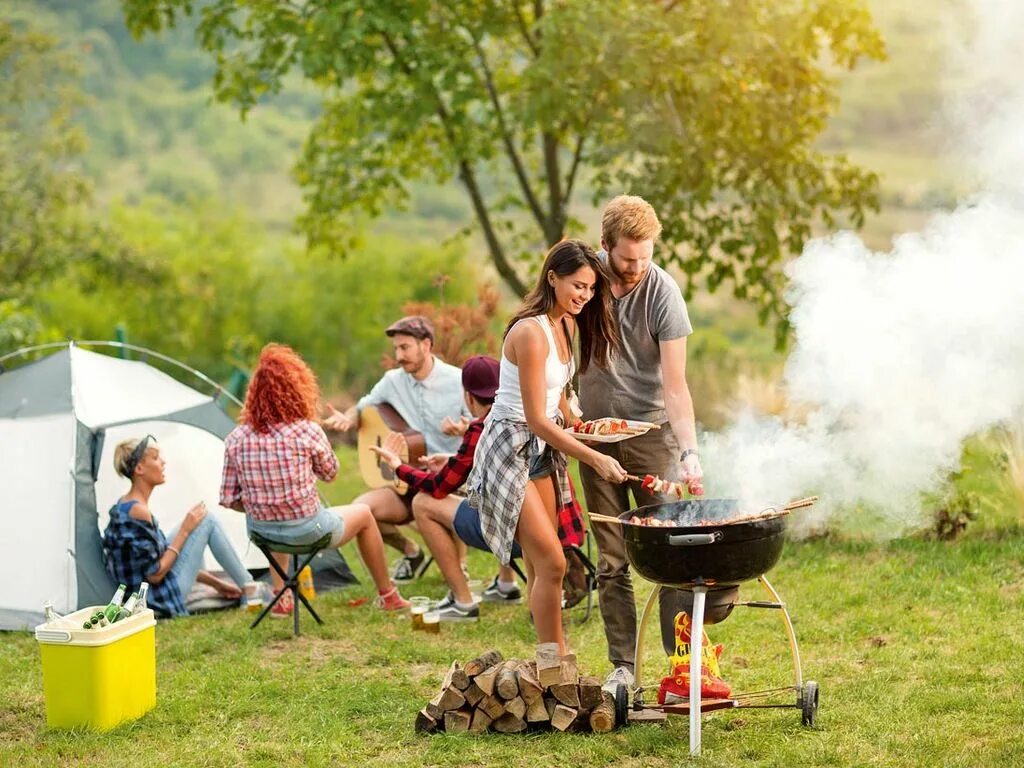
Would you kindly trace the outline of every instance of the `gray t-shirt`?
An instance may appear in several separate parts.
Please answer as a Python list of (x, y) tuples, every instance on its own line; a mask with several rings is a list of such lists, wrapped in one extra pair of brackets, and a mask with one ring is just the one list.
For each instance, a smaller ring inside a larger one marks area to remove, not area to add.
[[(634, 289), (624, 296), (613, 301), (618, 317), (623, 344), (621, 349), (612, 355), (608, 371), (593, 365), (579, 379), (579, 397), (584, 419), (607, 417), (648, 421), (659, 424), (666, 422), (659, 342), (682, 338), (693, 332), (680, 288), (666, 271), (653, 263), (646, 275)], [(603, 259), (608, 259), (603, 250), (599, 255)]]

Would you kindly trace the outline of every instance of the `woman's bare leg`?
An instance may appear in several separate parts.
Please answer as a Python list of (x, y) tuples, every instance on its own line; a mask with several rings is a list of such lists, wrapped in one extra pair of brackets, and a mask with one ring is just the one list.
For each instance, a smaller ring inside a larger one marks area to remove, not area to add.
[(388, 573), (381, 534), (370, 508), (367, 504), (355, 503), (349, 505), (331, 508), (341, 516), (344, 522), (343, 538), (336, 546), (340, 547), (355, 537), (360, 554), (379, 592), (384, 593), (392, 588), (393, 584)]
[[(549, 480), (545, 478), (536, 483), (532, 481), (528, 483), (517, 530), (517, 538), (523, 551), (528, 574), (528, 603), (533, 616), (539, 642), (556, 642), (562, 654), (566, 653), (566, 645), (562, 630), (561, 608), (562, 584), (566, 565), (563, 551), (557, 535), (553, 489)], [(537, 488), (541, 484), (547, 485), (548, 489)], [(550, 507), (545, 502), (545, 495), (551, 503)]]

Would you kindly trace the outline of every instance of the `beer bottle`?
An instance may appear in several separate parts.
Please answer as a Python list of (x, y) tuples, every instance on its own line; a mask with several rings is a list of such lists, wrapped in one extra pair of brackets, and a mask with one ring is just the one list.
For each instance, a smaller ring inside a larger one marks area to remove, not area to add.
[(147, 600), (149, 585), (147, 582), (142, 582), (138, 592), (138, 597), (133, 613), (139, 613), (147, 608)]
[(119, 609), (118, 613), (111, 623), (114, 623), (130, 617), (134, 612), (138, 601), (139, 595), (138, 593), (132, 593), (132, 594)]
[(116, 618), (120, 610), (126, 589), (126, 584), (120, 584), (109, 604), (102, 611), (107, 623), (113, 622)]
[(44, 604), (44, 620), (48, 623), (57, 621), (63, 617), (54, 610), (52, 603), (53, 602), (47, 601)]

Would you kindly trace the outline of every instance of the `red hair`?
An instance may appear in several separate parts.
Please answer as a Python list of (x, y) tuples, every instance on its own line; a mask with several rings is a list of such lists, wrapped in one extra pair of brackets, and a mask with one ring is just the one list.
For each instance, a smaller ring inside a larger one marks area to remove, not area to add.
[(315, 420), (318, 414), (320, 395), (319, 387), (314, 373), (300, 356), (288, 346), (270, 343), (266, 345), (261, 352), (257, 367), (247, 390), (245, 402), (240, 419), (258, 432), (267, 432), (272, 424), (290, 423), (302, 420)]

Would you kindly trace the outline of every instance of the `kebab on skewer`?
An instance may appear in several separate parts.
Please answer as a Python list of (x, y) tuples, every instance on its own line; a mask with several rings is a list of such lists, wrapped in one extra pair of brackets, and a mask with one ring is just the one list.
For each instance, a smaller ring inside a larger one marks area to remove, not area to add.
[(641, 487), (651, 493), (672, 496), (682, 500), (687, 490), (691, 496), (703, 496), (703, 486), (701, 482), (695, 479), (686, 484), (663, 480), (658, 476), (646, 474), (641, 482)]

